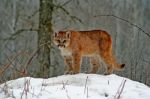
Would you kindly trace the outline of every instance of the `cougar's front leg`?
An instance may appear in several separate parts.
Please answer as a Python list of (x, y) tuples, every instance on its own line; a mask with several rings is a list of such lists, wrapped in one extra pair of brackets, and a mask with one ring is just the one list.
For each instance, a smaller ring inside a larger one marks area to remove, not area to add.
[(66, 65), (66, 69), (65, 74), (72, 74), (73, 72), (73, 65), (72, 67), (73, 63), (72, 56), (64, 56), (64, 59), (67, 66)]
[(81, 53), (73, 53), (73, 73), (75, 74), (80, 72), (81, 61), (82, 57)]

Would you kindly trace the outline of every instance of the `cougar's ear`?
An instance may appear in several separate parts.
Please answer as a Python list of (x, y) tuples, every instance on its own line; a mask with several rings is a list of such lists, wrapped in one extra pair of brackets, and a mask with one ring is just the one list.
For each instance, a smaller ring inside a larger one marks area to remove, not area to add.
[(58, 36), (58, 32), (54, 32), (53, 37), (57, 37)]
[(66, 33), (66, 37), (69, 38), (71, 37), (71, 31), (67, 31)]

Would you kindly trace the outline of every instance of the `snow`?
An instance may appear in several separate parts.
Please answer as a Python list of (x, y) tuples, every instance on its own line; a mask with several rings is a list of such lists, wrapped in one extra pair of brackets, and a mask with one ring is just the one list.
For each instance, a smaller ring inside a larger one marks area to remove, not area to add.
[(130, 79), (118, 76), (114, 74), (108, 75), (107, 76), (103, 75), (93, 74), (78, 74), (74, 75), (64, 75), (47, 79), (37, 78), (26, 77), (17, 79), (16, 80), (12, 80), (0, 85), (0, 99), (117, 99), (120, 94), (120, 99), (150, 99), (150, 87), (138, 82), (130, 80)]

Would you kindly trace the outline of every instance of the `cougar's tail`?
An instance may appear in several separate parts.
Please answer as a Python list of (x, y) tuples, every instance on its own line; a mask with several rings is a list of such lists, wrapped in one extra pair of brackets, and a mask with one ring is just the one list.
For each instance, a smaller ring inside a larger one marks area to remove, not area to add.
[(125, 64), (116, 64), (116, 65), (115, 69), (120, 70), (122, 70), (125, 66)]
[(115, 58), (113, 57), (114, 69), (118, 70), (122, 70), (125, 66), (125, 64), (119, 64), (117, 63)]

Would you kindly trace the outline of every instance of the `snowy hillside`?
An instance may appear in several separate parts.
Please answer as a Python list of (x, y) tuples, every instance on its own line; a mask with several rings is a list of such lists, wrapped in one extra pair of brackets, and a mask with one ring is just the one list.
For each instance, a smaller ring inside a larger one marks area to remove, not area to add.
[(0, 85), (0, 99), (150, 99), (150, 88), (147, 86), (141, 83), (130, 80), (126, 78), (120, 77), (114, 74), (106, 76), (93, 74), (79, 74), (75, 75), (65, 75), (57, 77), (46, 79), (41, 79), (26, 77), (27, 78), (22, 78), (10, 81), (4, 84)]

